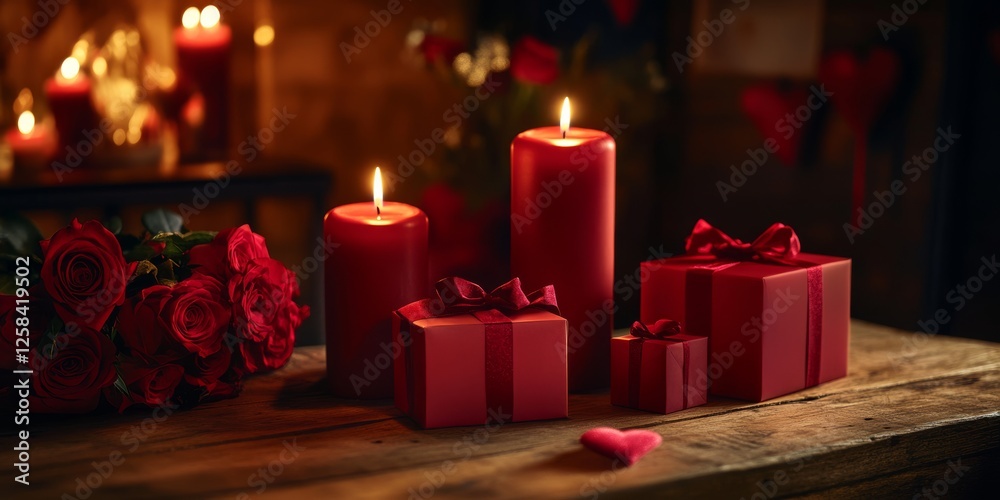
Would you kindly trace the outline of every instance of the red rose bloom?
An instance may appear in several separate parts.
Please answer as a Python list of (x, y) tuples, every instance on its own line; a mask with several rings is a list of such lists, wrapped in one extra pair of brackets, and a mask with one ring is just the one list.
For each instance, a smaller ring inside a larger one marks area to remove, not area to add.
[(77, 329), (72, 329), (57, 336), (54, 346), (43, 346), (43, 353), (35, 353), (36, 359), (32, 363), (37, 369), (34, 381), (34, 397), (31, 401), (32, 409), (38, 408), (41, 412), (66, 413), (82, 413), (94, 410), (100, 401), (101, 389), (112, 385), (115, 379), (115, 370), (113, 362), (115, 357), (115, 348), (112, 342), (104, 335), (92, 329), (84, 327)]
[(553, 46), (546, 44), (531, 36), (525, 36), (517, 42), (512, 51), (510, 69), (514, 78), (523, 82), (541, 85), (551, 83), (557, 79), (559, 74), (558, 50)]
[(431, 62), (441, 62), (450, 65), (453, 61), (463, 50), (464, 44), (457, 40), (430, 34), (426, 34), (420, 44), (420, 48), (426, 61)]
[[(56, 315), (40, 284), (29, 288), (28, 305), (16, 306), (17, 297), (12, 295), (0, 295), (0, 370), (10, 370), (17, 369), (19, 365), (16, 357), (17, 349), (36, 348), (41, 335), (48, 328), (51, 318)], [(17, 319), (23, 317), (22, 311), (27, 309), (28, 327), (17, 326)], [(24, 328), (28, 328), (25, 336)], [(23, 310), (18, 311), (19, 306)]]
[(113, 234), (96, 221), (89, 221), (81, 225), (75, 218), (71, 225), (59, 231), (51, 239), (40, 242), (44, 256), (41, 274), (41, 279), (53, 301), (59, 316), (67, 323), (75, 323), (95, 329), (100, 329), (108, 318), (115, 306), (123, 303), (128, 269), (119, 244)]
[(242, 378), (234, 371), (230, 371), (215, 383), (214, 387), (208, 389), (206, 393), (201, 397), (201, 401), (213, 401), (236, 397), (242, 390)]
[[(240, 344), (239, 348), (243, 361), (243, 369), (249, 374), (255, 373), (262, 370), (272, 370), (282, 367), (288, 360), (293, 352), (295, 339), (295, 330), (301, 322), (301, 318), (308, 315), (308, 308), (304, 307), (305, 316), (291, 315), (280, 320), (283, 325), (261, 342), (254, 342), (246, 341)], [(295, 324), (291, 323), (296, 317), (300, 318)]]
[(151, 407), (159, 406), (169, 401), (183, 378), (184, 368), (177, 364), (161, 364), (147, 365), (143, 360), (136, 358), (122, 358), (120, 364), (121, 375), (129, 392), (129, 397), (124, 396), (119, 389), (115, 387), (105, 388), (105, 394), (110, 402), (121, 412), (133, 404), (142, 404)]
[(220, 231), (210, 243), (193, 247), (190, 251), (190, 265), (195, 267), (196, 272), (213, 276), (226, 283), (232, 274), (245, 272), (247, 265), (254, 259), (269, 257), (264, 238), (260, 235), (252, 232), (247, 224), (234, 228)]
[(218, 351), (222, 345), (223, 337), (229, 325), (230, 315), (229, 307), (225, 302), (222, 284), (212, 276), (195, 274), (172, 288), (170, 292), (170, 299), (162, 305), (161, 318), (168, 327), (169, 332), (175, 340), (190, 352), (206, 357)]
[(294, 345), (295, 330), (309, 314), (309, 307), (300, 307), (293, 301), (300, 294), (295, 275), (276, 260), (267, 258), (252, 261), (245, 275), (232, 277), (229, 287), (234, 311), (236, 334), (241, 339), (240, 350), (247, 373), (253, 373), (263, 368), (272, 369), (282, 366), (287, 360)]
[(232, 353), (229, 348), (224, 346), (212, 354), (206, 357), (196, 356), (192, 357), (186, 368), (184, 379), (188, 384), (199, 387), (204, 387), (208, 393), (212, 392), (220, 383), (219, 379), (227, 372), (231, 364)]
[(276, 260), (267, 258), (253, 261), (244, 275), (236, 275), (229, 281), (229, 291), (232, 302), (237, 337), (259, 343), (273, 333), (278, 326), (277, 321), (287, 306), (298, 293), (298, 286), (295, 275)]
[(171, 288), (164, 285), (155, 285), (142, 290), (140, 294), (126, 301), (120, 310), (117, 317), (119, 334), (132, 355), (151, 362), (168, 362), (177, 360), (188, 353), (174, 340), (168, 321), (163, 320), (161, 313), (165, 305), (171, 297)]

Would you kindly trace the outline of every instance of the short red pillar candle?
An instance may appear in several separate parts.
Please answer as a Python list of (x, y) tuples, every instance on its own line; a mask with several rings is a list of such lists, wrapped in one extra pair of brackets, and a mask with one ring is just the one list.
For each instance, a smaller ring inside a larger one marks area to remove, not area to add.
[(232, 32), (229, 27), (220, 23), (220, 14), (217, 7), (209, 5), (199, 13), (197, 8), (192, 7), (186, 10), (182, 19), (182, 26), (176, 29), (173, 36), (181, 79), (195, 86), (204, 99), (204, 117), (201, 126), (199, 152), (201, 157), (192, 160), (225, 158), (227, 154), (229, 127), (229, 97), (230, 61)]
[[(56, 76), (47, 80), (43, 86), (55, 123), (59, 143), (56, 158), (67, 158), (70, 163), (85, 163), (96, 145), (95, 141), (87, 137), (97, 134), (97, 117), (91, 98), (92, 85), (90, 79), (80, 72), (80, 62), (72, 56), (64, 60)], [(81, 158), (74, 162), (75, 157)]]
[(18, 117), (17, 127), (8, 131), (5, 135), (5, 139), (11, 150), (15, 167), (36, 166), (42, 165), (49, 160), (53, 152), (54, 144), (50, 133), (45, 129), (36, 125), (34, 116), (31, 111), (24, 111)]
[(555, 284), (561, 313), (568, 321), (569, 390), (577, 392), (606, 387), (609, 383), (610, 337), (612, 333), (615, 195), (615, 142), (607, 133), (597, 130), (569, 127), (569, 98), (564, 102), (561, 126), (531, 129), (516, 136), (511, 146), (511, 208), (512, 212), (511, 255), (512, 274), (520, 278), (526, 289), (535, 289), (548, 284)]
[(425, 297), (429, 291), (428, 280), (428, 218), (420, 209), (403, 203), (382, 202), (380, 172), (376, 169), (375, 203), (356, 203), (336, 207), (326, 214), (324, 224), (325, 240), (335, 246), (325, 264), (326, 342), (328, 379), (333, 393), (339, 397), (365, 399), (391, 398), (393, 394), (393, 362), (403, 351), (402, 346), (393, 346), (391, 342), (391, 320), (393, 311), (406, 304)]

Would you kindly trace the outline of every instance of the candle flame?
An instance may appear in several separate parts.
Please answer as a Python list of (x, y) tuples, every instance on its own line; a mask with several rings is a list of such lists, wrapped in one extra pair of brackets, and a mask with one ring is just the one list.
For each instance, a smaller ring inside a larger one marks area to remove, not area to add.
[(570, 102), (568, 97), (565, 97), (562, 107), (561, 113), (560, 124), (560, 128), (564, 138), (569, 129), (570, 123)]
[(20, 114), (17, 121), (17, 125), (18, 129), (21, 134), (26, 135), (30, 134), (33, 130), (35, 125), (35, 117), (31, 111), (25, 111)]
[(196, 27), (199, 23), (200, 15), (199, 9), (196, 7), (189, 7), (183, 12), (182, 17), (182, 26), (187, 29), (192, 29)]
[(221, 14), (218, 8), (214, 5), (209, 5), (200, 11), (200, 23), (203, 28), (211, 28), (216, 26), (220, 23)]
[(375, 208), (377, 213), (377, 219), (381, 220), (380, 214), (383, 207), (383, 195), (382, 178), (380, 168), (376, 167), (374, 175), (373, 195)]
[(60, 74), (64, 80), (70, 80), (74, 78), (79, 74), (80, 67), (80, 63), (75, 57), (67, 57), (61, 65)]

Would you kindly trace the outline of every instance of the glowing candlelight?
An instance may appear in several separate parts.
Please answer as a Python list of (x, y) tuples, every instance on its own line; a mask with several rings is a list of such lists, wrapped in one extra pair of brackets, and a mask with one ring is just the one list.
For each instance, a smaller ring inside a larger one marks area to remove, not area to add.
[(80, 62), (74, 57), (68, 57), (63, 62), (60, 68), (59, 75), (63, 81), (72, 81), (79, 75), (80, 67)]
[(381, 213), (383, 206), (383, 192), (381, 172), (379, 167), (376, 167), (374, 175), (373, 192), (374, 203), (377, 215), (377, 220), (381, 220)]
[(570, 126), (570, 102), (568, 97), (565, 97), (562, 107), (560, 121), (560, 128), (563, 138), (565, 138)]
[(221, 14), (218, 8), (213, 5), (209, 5), (200, 11), (200, 23), (203, 28), (212, 28), (218, 25), (221, 18)]
[(35, 117), (31, 111), (24, 111), (18, 116), (17, 125), (18, 131), (23, 135), (30, 135), (34, 129), (35, 125)]
[(200, 13), (197, 7), (190, 7), (186, 9), (182, 15), (182, 26), (187, 29), (192, 29), (196, 27), (199, 23), (200, 19)]

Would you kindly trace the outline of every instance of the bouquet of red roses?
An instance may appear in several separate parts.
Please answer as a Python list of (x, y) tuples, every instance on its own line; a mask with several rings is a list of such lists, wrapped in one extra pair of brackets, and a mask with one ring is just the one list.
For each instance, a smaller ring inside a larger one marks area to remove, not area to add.
[[(7, 232), (20, 235), (21, 256), (3, 255), (0, 264), (0, 371), (33, 370), (28, 400), (33, 412), (90, 412), (104, 400), (121, 411), (133, 405), (191, 405), (210, 400), (237, 396), (246, 375), (283, 366), (292, 354), (296, 330), (309, 313), (308, 307), (295, 304), (300, 291), (295, 274), (269, 256), (264, 239), (244, 225), (217, 233), (185, 230), (177, 214), (157, 210), (143, 217), (146, 230), (140, 237), (119, 234), (120, 223), (104, 225), (96, 221), (74, 222), (47, 240), (31, 243), (35, 228)], [(0, 253), (11, 254), (11, 238), (4, 236)], [(33, 249), (41, 250), (38, 255), (24, 256)]]

